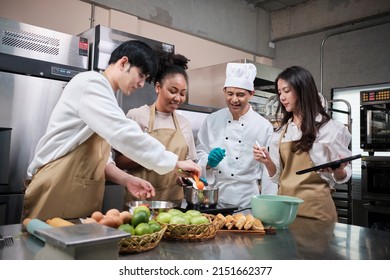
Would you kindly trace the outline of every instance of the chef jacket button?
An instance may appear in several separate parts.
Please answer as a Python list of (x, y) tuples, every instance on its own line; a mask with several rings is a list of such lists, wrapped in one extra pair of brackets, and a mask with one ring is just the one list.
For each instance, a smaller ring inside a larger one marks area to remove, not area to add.
[(235, 174), (231, 174), (232, 178), (234, 175)]
[(244, 124), (241, 124), (241, 126), (244, 126)]
[(231, 123), (231, 120), (229, 120), (228, 123)]
[(236, 157), (236, 160), (238, 160), (238, 157)]
[(221, 174), (223, 172), (219, 171), (217, 171)]
[(241, 140), (237, 141), (240, 143), (241, 143)]
[(227, 140), (228, 140), (228, 137), (224, 138)]

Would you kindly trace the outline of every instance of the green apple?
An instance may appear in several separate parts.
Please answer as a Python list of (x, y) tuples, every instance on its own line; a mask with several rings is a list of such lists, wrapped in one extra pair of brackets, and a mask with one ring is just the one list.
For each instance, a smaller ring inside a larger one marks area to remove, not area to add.
[(189, 215), (193, 217), (196, 216), (201, 216), (202, 214), (200, 211), (191, 209), (189, 210), (188, 210), (184, 213), (187, 215)]
[(167, 212), (162, 212), (164, 213), (159, 213), (157, 217), (156, 216), (156, 221), (160, 223), (169, 223), (171, 219), (173, 216), (172, 214)]
[(173, 208), (171, 209), (169, 209), (167, 213), (169, 213), (174, 216), (180, 215), (179, 216), (185, 215), (184, 214), (181, 210)]
[(172, 224), (183, 224), (187, 225), (191, 223), (190, 222), (189, 219), (183, 216), (182, 216), (177, 215), (172, 217), (169, 223)]
[(209, 221), (207, 217), (203, 216), (195, 216), (190, 219), (190, 224), (196, 224), (196, 225), (209, 223)]

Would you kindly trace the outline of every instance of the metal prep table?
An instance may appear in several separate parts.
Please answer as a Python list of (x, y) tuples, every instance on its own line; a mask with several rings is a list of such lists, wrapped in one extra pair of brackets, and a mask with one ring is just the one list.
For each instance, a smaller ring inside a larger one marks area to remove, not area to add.
[[(380, 231), (362, 227), (339, 223), (327, 224), (312, 220), (298, 217), (288, 229), (282, 230), (277, 230), (275, 235), (261, 235), (253, 233), (228, 233), (218, 232), (214, 238), (209, 240), (196, 242), (168, 241), (163, 239), (157, 247), (147, 252), (132, 254), (118, 255), (118, 259), (156, 260), (160, 259), (169, 260), (216, 260), (227, 259), (232, 260), (236, 259), (241, 260), (261, 259), (272, 260), (336, 260), (340, 259), (353, 260), (390, 260), (390, 232)], [(15, 240), (14, 245), (0, 247), (0, 259), (11, 260), (35, 259), (36, 254), (44, 247), (44, 242), (22, 231), (21, 224), (10, 225), (0, 226), (0, 234), (4, 236), (11, 235)]]

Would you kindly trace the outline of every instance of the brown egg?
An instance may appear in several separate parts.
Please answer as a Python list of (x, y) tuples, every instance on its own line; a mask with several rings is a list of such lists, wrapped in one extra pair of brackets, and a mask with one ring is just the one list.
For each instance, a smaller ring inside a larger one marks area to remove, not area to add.
[(106, 216), (118, 216), (120, 215), (120, 211), (118, 209), (112, 208), (114, 209), (111, 209), (106, 212)]
[(98, 222), (104, 218), (104, 216), (101, 212), (97, 211), (96, 211), (92, 213), (91, 218), (97, 221)]
[(106, 226), (115, 228), (116, 227), (116, 223), (113, 218), (114, 217), (106, 216), (104, 218), (99, 221), (99, 224), (105, 225)]
[(97, 221), (91, 217), (92, 218), (86, 218), (81, 222), (84, 224), (93, 223), (97, 223)]
[(118, 227), (123, 224), (123, 221), (121, 217), (119, 216), (107, 216), (110, 217), (114, 220), (115, 224), (115, 228), (119, 228)]
[(128, 211), (122, 211), (120, 214), (121, 220), (122, 218), (123, 223), (125, 223), (125, 224), (130, 222), (132, 217), (131, 213)]

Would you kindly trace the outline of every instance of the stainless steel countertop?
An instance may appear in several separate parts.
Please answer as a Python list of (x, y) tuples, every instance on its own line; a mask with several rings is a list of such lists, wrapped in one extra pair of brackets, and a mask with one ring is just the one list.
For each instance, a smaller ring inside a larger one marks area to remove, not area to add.
[[(131, 259), (148, 260), (156, 260), (160, 259), (169, 260), (204, 260), (219, 260), (223, 259), (238, 260), (264, 259), (269, 260), (333, 260), (342, 259), (353, 260), (390, 259), (390, 232), (381, 231), (350, 225), (338, 223), (332, 224), (327, 224), (308, 219), (298, 218), (286, 230), (276, 230), (276, 235), (262, 235), (251, 233), (226, 233), (218, 232), (214, 238), (206, 241), (192, 242), (162, 240), (156, 248), (142, 253), (118, 255), (121, 260)], [(8, 260), (27, 259), (34, 259), (36, 255), (44, 246), (43, 242), (25, 232), (22, 233), (20, 224), (0, 226), (0, 232), (3, 236), (12, 235), (15, 240), (14, 245), (0, 247), (0, 259)]]

